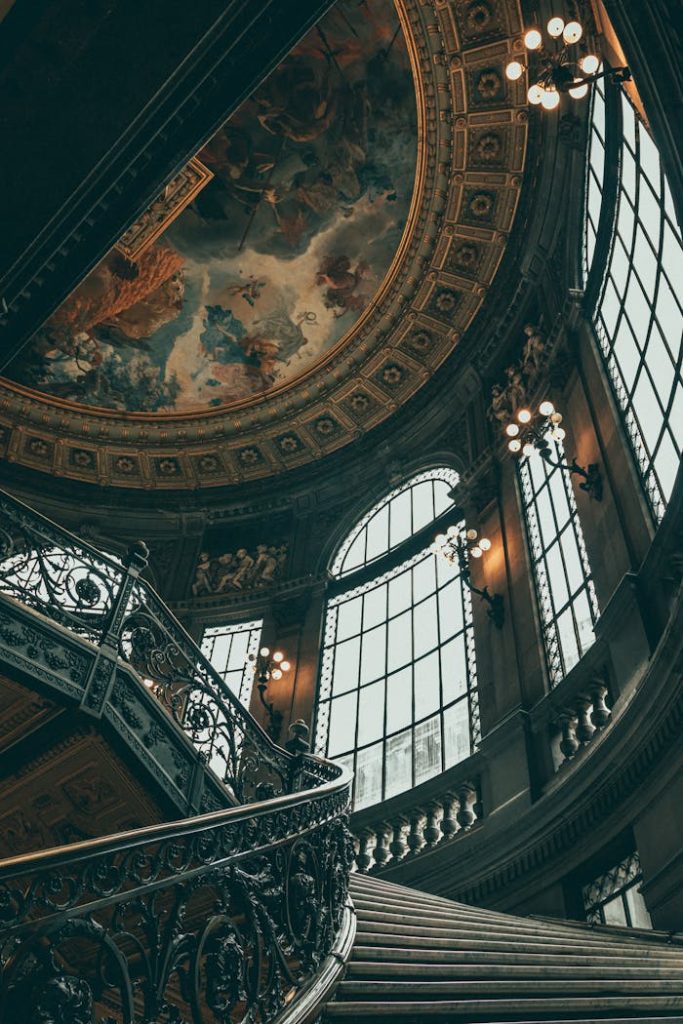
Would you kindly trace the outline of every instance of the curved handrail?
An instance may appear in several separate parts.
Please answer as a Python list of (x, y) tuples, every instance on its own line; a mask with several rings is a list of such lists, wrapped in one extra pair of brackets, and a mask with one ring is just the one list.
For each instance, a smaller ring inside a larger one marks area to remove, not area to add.
[[(147, 564), (147, 547), (140, 541), (132, 547), (124, 565), (115, 561), (7, 493), (0, 490), (0, 591), (96, 644), (114, 651), (135, 669), (197, 747), (208, 765), (241, 803), (288, 791), (294, 784), (292, 755), (276, 745), (231, 691), (184, 628), (155, 591), (141, 576)], [(309, 779), (314, 777), (308, 763), (297, 764)]]

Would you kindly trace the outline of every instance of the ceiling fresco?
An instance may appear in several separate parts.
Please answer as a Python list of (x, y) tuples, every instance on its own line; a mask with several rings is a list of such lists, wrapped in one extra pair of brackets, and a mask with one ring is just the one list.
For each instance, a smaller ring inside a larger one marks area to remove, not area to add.
[[(503, 71), (509, 58), (523, 51), (519, 3), (509, 0), (342, 0), (184, 170), (42, 329), (13, 368), (13, 380), (0, 380), (0, 458), (71, 479), (124, 488), (197, 489), (262, 478), (314, 462), (362, 436), (397, 413), (476, 329), (476, 319), (506, 252), (524, 183), (529, 129), (525, 79), (509, 83)], [(477, 359), (494, 342), (480, 338)]]
[(413, 190), (417, 143), (415, 92), (406, 46), (392, 0), (341, 0), (198, 154), (199, 166), (208, 171), (190, 201), (164, 232), (132, 260), (117, 246), (53, 315), (7, 376), (47, 394), (91, 406), (126, 412), (181, 412), (213, 409), (257, 396), (300, 375), (339, 341), (358, 320), (385, 276), (401, 240)]

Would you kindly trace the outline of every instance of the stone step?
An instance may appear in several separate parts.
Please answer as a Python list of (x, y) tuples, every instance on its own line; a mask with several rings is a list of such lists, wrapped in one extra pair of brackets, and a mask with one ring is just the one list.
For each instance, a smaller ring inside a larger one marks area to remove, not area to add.
[(576, 1019), (586, 1019), (586, 1014), (619, 1015), (633, 1021), (670, 1012), (665, 1019), (679, 1021), (683, 1020), (683, 998), (665, 995), (653, 996), (608, 996), (480, 999), (456, 999), (436, 1001), (418, 1000), (404, 1001), (366, 1000), (331, 1002), (326, 1009), (326, 1019), (346, 1018), (360, 1024), (366, 1020), (371, 1021), (379, 1017), (419, 1021), (426, 1017), (440, 1017), (452, 1024), (456, 1024), (455, 1018), (461, 1018), (469, 1024), (475, 1020), (490, 1023), (504, 1019), (502, 1015), (511, 1015), (518, 1020), (524, 1015), (536, 1021), (554, 1021), (558, 1014)]
[(499, 978), (512, 981), (537, 978), (554, 979), (565, 985), (592, 979), (602, 980), (607, 989), (613, 981), (665, 978), (683, 987), (683, 965), (672, 967), (666, 963), (642, 965), (613, 963), (608, 966), (586, 965), (585, 961), (570, 966), (564, 961), (551, 964), (538, 962), (522, 964), (451, 964), (417, 961), (407, 963), (368, 961), (358, 958), (356, 953), (350, 963), (345, 976), (346, 981), (358, 978), (389, 979), (397, 978), (406, 979), (494, 979)]
[[(516, 952), (438, 948), (432, 948), (431, 944), (421, 947), (354, 945), (350, 962), (378, 962), (399, 963), (412, 962), (450, 964), (499, 964), (521, 965), (538, 963), (538, 955)], [(639, 966), (646, 962), (655, 966), (664, 966), (670, 969), (681, 969), (681, 958), (669, 954), (665, 949), (661, 951), (649, 950), (644, 954), (623, 956), (618, 948), (588, 956), (589, 963), (599, 967)], [(542, 963), (550, 965), (584, 966), (587, 960), (585, 953), (547, 952), (543, 957)]]
[[(423, 998), (439, 999), (444, 996), (457, 997), (480, 997), (485, 995), (507, 998), (513, 997), (560, 996), (566, 989), (566, 979), (546, 979), (492, 980), (457, 981), (453, 980), (364, 980), (342, 981), (338, 989), (339, 998), (374, 997), (380, 1000)], [(570, 992), (572, 998), (592, 994), (599, 996), (644, 997), (649, 993), (658, 998), (667, 994), (672, 1001), (672, 1008), (683, 1010), (683, 981), (669, 978), (622, 980), (607, 976), (597, 980), (578, 977), (572, 978)]]

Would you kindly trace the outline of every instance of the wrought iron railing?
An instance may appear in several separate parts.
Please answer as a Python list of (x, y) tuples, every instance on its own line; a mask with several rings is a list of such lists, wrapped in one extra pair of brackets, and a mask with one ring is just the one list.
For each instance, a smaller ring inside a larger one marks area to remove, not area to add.
[(347, 825), (351, 778), (346, 770), (296, 747), (291, 753), (276, 746), (230, 691), (155, 592), (140, 576), (147, 563), (146, 546), (137, 543), (121, 565), (0, 491), (0, 599), (11, 614), (14, 601), (90, 642), (107, 662), (129, 664), (199, 749), (206, 764), (229, 788), (233, 799), (243, 805), (175, 822), (0, 861), (0, 1022), (22, 1024), (27, 1020), (68, 1024), (168, 1024), (239, 1021), (260, 1024), (273, 1020), (332, 956), (351, 918), (346, 908), (353, 844)]
[(193, 742), (209, 768), (223, 781), (238, 802), (264, 799), (320, 780), (321, 766), (306, 758), (295, 758), (275, 745), (240, 703), (150, 585), (140, 577), (147, 564), (148, 548), (140, 541), (132, 547), (124, 564), (115, 561), (5, 493), (0, 491), (0, 594), (5, 594), (101, 647), (109, 649), (132, 666)]

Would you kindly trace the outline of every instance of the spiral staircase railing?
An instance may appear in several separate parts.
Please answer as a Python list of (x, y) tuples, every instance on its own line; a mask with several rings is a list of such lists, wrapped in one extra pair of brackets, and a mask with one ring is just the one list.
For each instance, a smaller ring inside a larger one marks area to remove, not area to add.
[(218, 775), (237, 807), (0, 861), (0, 1021), (15, 1024), (28, 1020), (82, 1024), (139, 1024), (220, 1021), (271, 1022), (323, 971), (351, 918), (347, 910), (348, 880), (354, 852), (347, 825), (351, 775), (341, 767), (303, 752), (291, 753), (277, 747), (234, 696), (152, 588), (140, 576), (146, 565), (146, 546), (135, 544), (123, 566), (7, 495), (0, 492), (0, 592), (129, 664), (194, 743), (208, 768)]

